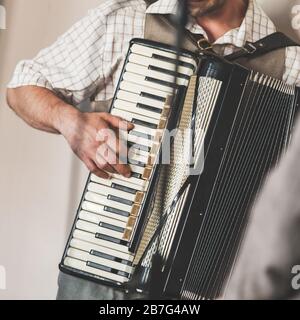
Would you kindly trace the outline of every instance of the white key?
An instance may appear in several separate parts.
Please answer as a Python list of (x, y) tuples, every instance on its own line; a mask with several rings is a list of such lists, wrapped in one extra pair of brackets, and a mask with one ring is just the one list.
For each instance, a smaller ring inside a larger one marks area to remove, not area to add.
[(109, 207), (124, 211), (129, 212), (131, 211), (131, 206), (121, 203), (107, 199), (107, 197), (91, 192), (86, 192), (85, 196), (85, 200), (87, 200), (100, 205)]
[[(130, 160), (143, 163), (144, 164), (146, 164), (148, 161), (148, 157), (146, 156), (147, 157), (140, 155), (139, 155), (133, 152), (129, 153), (128, 156), (129, 160)], [(144, 171), (143, 169), (142, 167), (142, 171)], [(134, 166), (137, 167), (139, 166)]]
[(95, 213), (100, 215), (122, 221), (126, 223), (128, 221), (128, 217), (106, 211), (104, 210), (104, 206), (87, 201), (83, 201), (82, 205), (82, 209), (89, 212)]
[(141, 156), (142, 156), (147, 159), (149, 158), (150, 154), (150, 153), (139, 149), (133, 148), (129, 148), (128, 151), (128, 153), (130, 157), (134, 155)]
[(134, 255), (130, 253), (125, 253), (109, 248), (101, 246), (87, 242), (77, 239), (73, 238), (70, 242), (70, 246), (74, 248), (88, 252), (92, 250), (107, 254), (114, 257), (125, 260), (131, 262), (134, 260)]
[(132, 114), (129, 112), (128, 112), (114, 108), (111, 113), (113, 115), (118, 116), (122, 118), (127, 121), (132, 122), (134, 118), (135, 119), (149, 123), (154, 125), (158, 125), (159, 121), (160, 120), (151, 118), (138, 114)]
[[(176, 69), (176, 64), (175, 64), (152, 58), (143, 56), (141, 55), (132, 53), (129, 57), (129, 61), (133, 63), (143, 65), (147, 67), (151, 65), (157, 67), (165, 69), (171, 71), (175, 71)], [(182, 66), (178, 66), (178, 72), (185, 75), (190, 76), (194, 75), (193, 74), (193, 69)]]
[[(97, 175), (92, 174), (91, 177), (91, 181), (108, 186), (111, 186), (111, 188), (113, 184), (117, 184), (134, 190), (139, 191), (143, 191), (146, 189), (138, 183), (137, 185), (136, 180), (136, 178), (125, 178), (120, 181), (120, 180), (115, 178), (109, 179), (105, 179), (95, 176)], [(145, 180), (143, 184), (144, 186), (145, 184)]]
[(101, 194), (106, 196), (111, 195), (125, 199), (130, 201), (134, 201), (135, 199), (135, 195), (112, 188), (105, 186), (93, 183), (89, 183), (87, 189), (92, 192), (99, 194)]
[(161, 113), (154, 112), (140, 107), (137, 107), (137, 104), (128, 101), (117, 99), (114, 104), (114, 108), (115, 108), (126, 111), (132, 113), (137, 114), (141, 114), (144, 116), (153, 118), (159, 120), (161, 117)]
[[(126, 67), (126, 71), (139, 74), (145, 75), (146, 77), (150, 77), (156, 79), (165, 81), (170, 83), (174, 83), (175, 81), (175, 77), (171, 75), (165, 74), (161, 72), (150, 70), (146, 67), (138, 65), (131, 63), (127, 63)], [(189, 81), (185, 79), (179, 78), (177, 76), (177, 84), (180, 85), (184, 86), (188, 86)]]
[(87, 262), (88, 261), (94, 262), (101, 265), (106, 266), (110, 268), (125, 272), (131, 274), (132, 274), (133, 270), (132, 267), (128, 266), (124, 264), (113, 261), (93, 255), (87, 252), (82, 251), (74, 248), (70, 248), (67, 252), (67, 256), (73, 258)]
[(124, 283), (128, 282), (128, 279), (124, 277), (111, 273), (87, 266), (85, 262), (75, 259), (68, 257), (64, 260), (64, 265), (89, 273), (94, 274), (100, 277), (115, 281), (120, 283)]
[[(156, 49), (144, 46), (145, 45), (134, 44), (131, 48), (131, 52), (135, 53), (149, 57), (152, 57), (153, 54), (155, 54), (173, 59), (177, 59), (177, 55), (175, 53), (171, 53), (171, 52), (158, 49)], [(193, 59), (188, 57), (182, 56), (180, 56), (179, 60), (190, 64), (194, 66), (195, 69), (197, 66), (196, 61)]]
[(102, 221), (102, 223), (106, 223), (122, 228), (126, 228), (126, 223), (118, 220), (116, 219), (110, 218), (96, 214), (82, 210), (81, 210), (79, 214), (79, 219), (93, 223), (99, 225)]
[(122, 90), (131, 92), (139, 95), (142, 93), (146, 93), (154, 95), (159, 97), (166, 98), (167, 98), (168, 94), (165, 92), (155, 89), (146, 87), (126, 81), (123, 80), (120, 85), (120, 87)]
[(96, 238), (92, 233), (86, 232), (81, 230), (75, 229), (73, 236), (74, 238), (89, 242), (97, 245), (120, 251), (127, 254), (129, 253), (128, 247), (115, 243), (101, 239)]
[(149, 98), (140, 96), (140, 95), (133, 93), (127, 91), (119, 90), (117, 94), (117, 98), (123, 100), (136, 104), (139, 103), (154, 107), (159, 109), (163, 109), (165, 105), (165, 103), (164, 102)]
[(165, 92), (169, 95), (173, 95), (173, 88), (160, 84), (156, 82), (151, 82), (150, 80), (146, 80), (146, 77), (141, 75), (139, 75), (129, 72), (126, 71), (123, 75), (123, 79), (130, 82), (135, 83), (141, 86), (142, 87), (149, 87)]
[(105, 228), (95, 224), (81, 220), (79, 219), (76, 223), (76, 228), (79, 230), (86, 231), (95, 234), (100, 234), (107, 235), (114, 238), (122, 240), (123, 234), (122, 232), (119, 232)]
[(143, 175), (144, 171), (145, 168), (132, 164), (130, 164), (130, 167), (132, 171), (133, 172)]

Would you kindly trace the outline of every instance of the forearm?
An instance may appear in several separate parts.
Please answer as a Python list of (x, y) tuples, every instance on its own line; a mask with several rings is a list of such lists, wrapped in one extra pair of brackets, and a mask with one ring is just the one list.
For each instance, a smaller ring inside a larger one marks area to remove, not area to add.
[(61, 134), (61, 124), (66, 113), (71, 114), (78, 112), (76, 109), (59, 98), (51, 91), (47, 89), (35, 86), (24, 86), (17, 88), (7, 90), (7, 100), (8, 104), (16, 113), (20, 117), (33, 128), (52, 133)]

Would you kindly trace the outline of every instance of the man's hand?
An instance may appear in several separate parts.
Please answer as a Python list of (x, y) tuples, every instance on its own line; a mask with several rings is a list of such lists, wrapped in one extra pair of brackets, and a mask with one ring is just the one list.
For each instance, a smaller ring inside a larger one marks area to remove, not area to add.
[[(70, 105), (64, 102), (51, 91), (47, 89), (34, 86), (26, 86), (7, 90), (7, 101), (9, 106), (25, 121), (31, 126), (37, 129), (52, 133), (62, 134), (66, 139), (74, 152), (86, 165), (90, 171), (100, 177), (109, 178), (109, 172), (114, 173), (118, 173), (129, 177), (131, 173), (130, 166), (124, 163), (127, 158), (127, 151), (126, 144), (118, 139), (119, 129), (124, 130), (129, 130), (133, 128), (133, 125), (119, 118), (106, 113), (82, 113)], [(123, 159), (123, 162), (119, 159)]]
[(127, 131), (133, 129), (133, 125), (125, 121), (118, 117), (113, 116), (107, 113), (82, 113), (74, 109), (67, 110), (61, 112), (59, 130), (66, 139), (74, 152), (85, 164), (91, 172), (100, 177), (107, 179), (110, 177), (109, 173), (117, 173), (130, 178), (131, 173), (130, 166), (124, 162), (127, 158), (127, 151), (126, 142), (119, 139), (119, 130)]

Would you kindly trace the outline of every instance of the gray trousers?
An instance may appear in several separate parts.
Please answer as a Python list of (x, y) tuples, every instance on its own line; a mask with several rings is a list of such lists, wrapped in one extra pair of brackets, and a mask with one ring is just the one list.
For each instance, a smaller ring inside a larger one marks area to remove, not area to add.
[(83, 279), (68, 275), (61, 272), (60, 271), (58, 279), (58, 287), (57, 300), (137, 300), (146, 299), (146, 296), (138, 293), (130, 293), (107, 286), (96, 283)]

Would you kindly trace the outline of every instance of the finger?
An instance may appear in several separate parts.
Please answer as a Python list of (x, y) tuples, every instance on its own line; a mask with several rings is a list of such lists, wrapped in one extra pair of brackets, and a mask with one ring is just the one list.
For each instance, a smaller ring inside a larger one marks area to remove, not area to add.
[(97, 150), (96, 154), (96, 158), (95, 162), (98, 168), (106, 172), (112, 173), (116, 173), (116, 171), (113, 166), (110, 165), (102, 156), (98, 150)]
[(129, 165), (123, 162), (119, 159), (114, 151), (112, 151), (108, 145), (101, 145), (99, 148), (99, 152), (104, 161), (106, 161), (108, 163), (113, 167), (116, 172), (126, 177), (130, 177), (131, 175), (131, 169)]
[(112, 126), (116, 128), (118, 128), (122, 130), (132, 130), (134, 127), (135, 126), (131, 123), (125, 120), (120, 117), (111, 115), (112, 114), (106, 113), (102, 113), (101, 115), (102, 119), (109, 123)]
[(98, 167), (95, 163), (95, 162), (89, 159), (87, 159), (84, 161), (86, 166), (90, 172), (99, 177), (105, 179), (110, 179), (111, 177), (108, 173), (98, 168)]
[[(119, 157), (124, 161), (122, 162), (126, 162), (127, 156), (127, 146), (124, 140), (119, 138), (115, 130), (104, 128), (106, 129), (100, 129), (97, 134), (97, 141), (103, 142), (101, 143), (102, 147), (99, 148), (106, 148), (105, 143), (115, 154), (116, 158), (114, 163), (117, 163), (117, 157)], [(99, 154), (103, 154), (106, 150), (104, 150)], [(126, 139), (124, 135), (122, 136)]]

